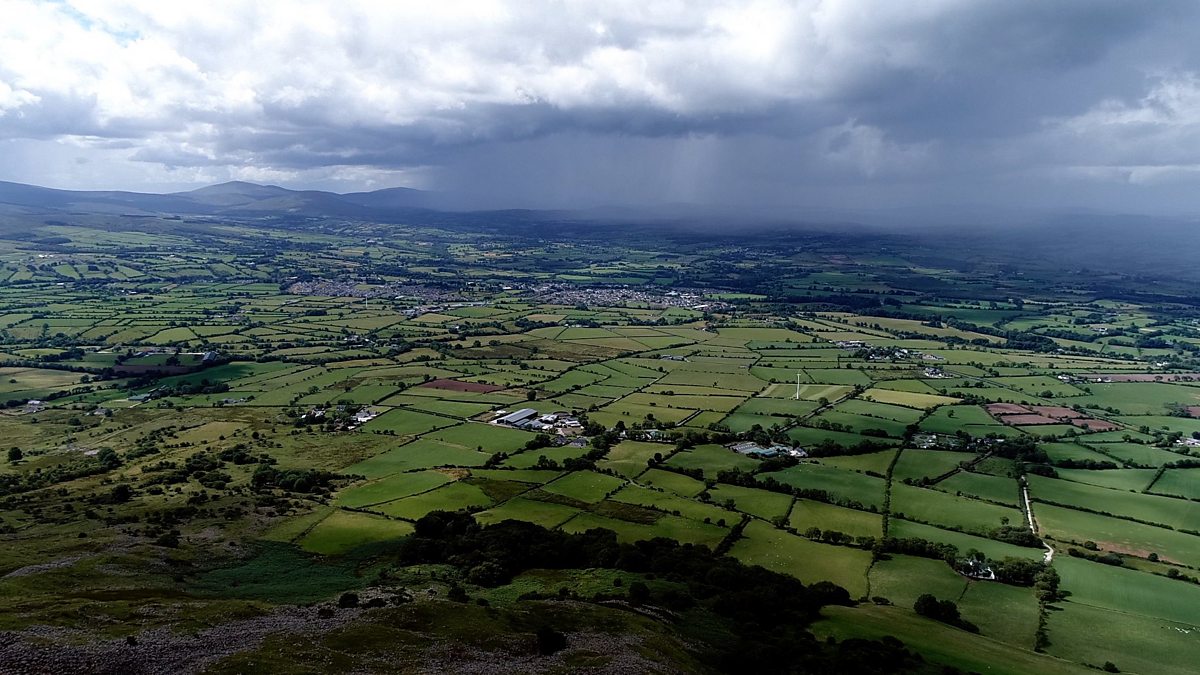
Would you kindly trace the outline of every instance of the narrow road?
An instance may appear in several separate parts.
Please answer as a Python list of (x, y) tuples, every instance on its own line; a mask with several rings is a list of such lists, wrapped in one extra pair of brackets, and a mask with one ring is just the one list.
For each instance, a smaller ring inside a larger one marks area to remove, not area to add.
[[(1033, 534), (1037, 537), (1038, 533), (1034, 518), (1027, 485), (1022, 484), (1022, 492), (1024, 501), (1028, 527)], [(1051, 564), (1055, 551), (1043, 538), (1043, 543), (1046, 549), (1043, 560), (1047, 564)]]

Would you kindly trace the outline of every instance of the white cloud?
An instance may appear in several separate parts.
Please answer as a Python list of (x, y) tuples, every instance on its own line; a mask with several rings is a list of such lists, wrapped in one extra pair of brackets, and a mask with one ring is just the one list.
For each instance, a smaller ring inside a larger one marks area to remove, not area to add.
[(872, 177), (881, 172), (904, 173), (920, 169), (930, 154), (931, 144), (901, 144), (888, 139), (883, 131), (876, 127), (862, 124), (852, 119), (842, 124), (822, 130), (818, 135), (819, 146), (825, 158), (835, 165), (852, 167), (865, 177)]
[[(1193, 75), (1165, 77), (1142, 98), (1129, 85), (1178, 62), (1200, 60), (1188, 31), (1166, 32), (1161, 26), (1185, 26), (1195, 4), (1180, 0), (1145, 5), (1114, 0), (932, 0), (912, 4), (887, 0), (612, 0), (608, 1), (450, 0), (431, 2), (280, 0), (183, 2), (148, 0), (0, 0), (0, 139), (51, 149), (45, 175), (88, 187), (109, 176), (156, 185), (236, 177), (328, 186), (436, 179), (466, 190), (486, 179), (491, 194), (524, 193), (531, 203), (548, 179), (561, 194), (576, 194), (560, 181), (584, 175), (617, 198), (687, 198), (739, 194), (788, 199), (800, 181), (823, 192), (831, 181), (877, 185), (898, 180), (978, 180), (986, 191), (987, 173), (1056, 170), (1063, 176), (1119, 175), (1128, 180), (1163, 180), (1195, 162), (1200, 90)], [(0, 157), (6, 178), (33, 167)], [(495, 170), (484, 176), (469, 169), (484, 158)], [(557, 162), (542, 172), (524, 170), (536, 161)], [(1113, 174), (1085, 167), (1127, 167)], [(504, 154), (518, 147), (522, 164)]]
[(1049, 120), (1041, 137), (1045, 145), (1055, 149), (1055, 154), (1067, 161), (1068, 172), (1092, 180), (1152, 184), (1194, 177), (1200, 152), (1200, 76), (1195, 73), (1177, 73), (1157, 79), (1143, 95), (1133, 100), (1107, 99), (1078, 115)]
[(125, 127), (169, 129), (180, 116), (220, 120), (224, 124), (275, 127), (281, 124), (420, 128), (442, 141), (474, 140), (530, 124), (518, 115), (503, 120), (480, 111), (541, 105), (564, 111), (643, 108), (674, 116), (747, 114), (783, 103), (826, 101), (887, 69), (938, 68), (942, 48), (918, 40), (930, 24), (965, 11), (961, 2), (939, 2), (914, 12), (897, 10), (895, 3), (829, 3), (816, 1), (666, 2), (547, 3), (480, 1), (413, 3), (283, 1), (186, 3), (79, 0), (51, 4), (25, 0), (2, 0), (6, 28), (0, 28), (0, 81), (11, 89), (83, 102), (90, 110), (87, 129), (64, 127), (58, 133), (124, 133)]
[(21, 89), (15, 89), (3, 82), (0, 82), (0, 116), (13, 112), (18, 111), (21, 107), (36, 103), (40, 100), (38, 96), (28, 91)]

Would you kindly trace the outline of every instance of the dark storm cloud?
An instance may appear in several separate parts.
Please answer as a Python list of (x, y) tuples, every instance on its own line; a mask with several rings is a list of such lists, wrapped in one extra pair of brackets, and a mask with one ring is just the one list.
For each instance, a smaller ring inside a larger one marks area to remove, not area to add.
[[(108, 167), (130, 184), (194, 183), (235, 178), (352, 189), (418, 181), (491, 205), (556, 205), (683, 200), (744, 204), (929, 203), (949, 199), (996, 201), (1016, 198), (1053, 204), (1059, 193), (1078, 201), (1120, 186), (1185, 185), (1200, 167), (1200, 52), (1189, 29), (1200, 15), (1195, 2), (1042, 1), (678, 2), (542, 3), (477, 0), (420, 7), (359, 2), (161, 3), (102, 1), (56, 4), (9, 0), (0, 32), (0, 139), (21, 150), (0, 158), (0, 177), (82, 184)], [(1185, 189), (1145, 190), (1159, 206), (1193, 208), (1198, 197)], [(41, 174), (25, 160), (47, 144), (46, 162)]]

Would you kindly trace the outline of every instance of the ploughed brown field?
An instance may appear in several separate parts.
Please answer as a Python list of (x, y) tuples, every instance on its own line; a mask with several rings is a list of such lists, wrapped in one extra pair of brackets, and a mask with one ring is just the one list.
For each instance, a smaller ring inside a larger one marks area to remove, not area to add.
[(1085, 414), (1067, 407), (1059, 406), (1031, 406), (1031, 410), (1037, 414), (1058, 419), (1071, 418), (1084, 418)]
[(1032, 413), (1029, 409), (1020, 405), (1009, 403), (991, 403), (984, 406), (988, 413), (994, 416), (1000, 415), (1023, 414)]
[(997, 417), (1000, 421), (1006, 424), (1016, 426), (1039, 425), (1059, 424), (1060, 420), (1036, 414), (1010, 414)]
[[(1003, 424), (1014, 426), (1032, 426), (1060, 424), (1064, 422), (1092, 431), (1106, 431), (1119, 430), (1121, 426), (1112, 422), (1090, 418), (1075, 410), (1061, 406), (1024, 406), (1008, 403), (993, 403), (983, 406), (991, 415)], [(1190, 411), (1194, 416), (1200, 416), (1200, 405)]]

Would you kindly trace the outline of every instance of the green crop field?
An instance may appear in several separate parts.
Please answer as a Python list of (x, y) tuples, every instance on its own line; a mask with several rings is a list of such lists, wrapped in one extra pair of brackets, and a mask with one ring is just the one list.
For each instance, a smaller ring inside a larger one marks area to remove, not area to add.
[(866, 574), (871, 559), (868, 552), (816, 543), (773, 528), (756, 520), (746, 528), (745, 537), (734, 544), (731, 554), (747, 563), (761, 565), (767, 568), (794, 575), (804, 581), (830, 580), (846, 588), (853, 597), (860, 597), (867, 592)]
[(1194, 672), (1200, 650), (1194, 638), (1195, 622), (1180, 624), (1160, 619), (1122, 613), (1073, 602), (1067, 602), (1049, 615), (1047, 627), (1052, 641), (1047, 650), (1052, 656), (1095, 665), (1111, 662), (1118, 668), (1132, 672), (1149, 672), (1179, 675)]
[(1162, 559), (1192, 566), (1200, 565), (1200, 537), (1164, 528), (1047, 504), (1039, 504), (1035, 511), (1039, 524), (1048, 535), (1060, 541), (1082, 545), (1089, 541), (1098, 545), (1100, 549), (1145, 556), (1154, 553)]
[(840, 500), (856, 502), (867, 507), (882, 508), (886, 484), (884, 480), (866, 475), (813, 463), (804, 464), (768, 475), (780, 482), (794, 487), (821, 490), (825, 491)]
[(572, 472), (543, 486), (543, 490), (581, 501), (591, 503), (598, 502), (624, 485), (626, 481), (606, 475), (590, 472)]
[(1200, 500), (1200, 472), (1195, 469), (1168, 469), (1152, 484), (1151, 491), (1159, 494), (1170, 495), (1192, 500)]
[(1078, 508), (1092, 512), (1103, 513), (1183, 530), (1195, 530), (1200, 527), (1200, 503), (1156, 495), (1145, 495), (1130, 491), (1091, 486), (1074, 482), (1065, 485), (1039, 476), (1030, 476), (1029, 480), (1031, 495), (1036, 499), (1048, 501), (1060, 505)]
[(877, 562), (870, 568), (870, 591), (872, 595), (886, 598), (894, 604), (903, 607), (912, 607), (920, 594), (929, 593), (940, 599), (956, 600), (964, 594), (968, 585), (968, 580), (956, 572), (944, 561), (900, 555), (896, 555), (887, 560)]
[(911, 520), (949, 527), (974, 533), (984, 533), (1008, 523), (1019, 523), (1023, 517), (1019, 510), (985, 502), (980, 500), (948, 494), (935, 490), (914, 487), (895, 483), (892, 487), (892, 511)]
[(792, 505), (793, 497), (774, 492), (731, 485), (723, 485), (708, 491), (711, 501), (716, 504), (724, 505), (732, 501), (733, 509), (768, 521), (787, 516)]
[(307, 551), (325, 554), (337, 554), (349, 552), (357, 547), (374, 542), (393, 540), (411, 533), (413, 528), (406, 523), (370, 515), (337, 510), (328, 515), (300, 540), (301, 546)]

